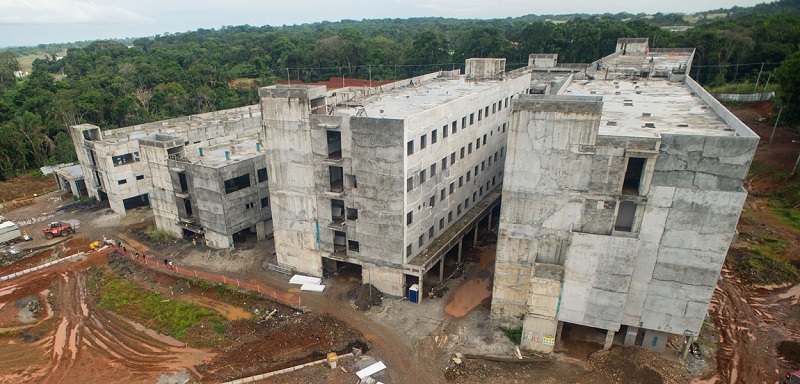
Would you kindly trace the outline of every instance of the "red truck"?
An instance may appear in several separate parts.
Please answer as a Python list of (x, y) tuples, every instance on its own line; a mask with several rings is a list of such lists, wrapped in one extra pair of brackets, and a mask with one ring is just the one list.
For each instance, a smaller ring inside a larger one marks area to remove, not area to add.
[(782, 382), (782, 384), (800, 384), (800, 369), (799, 371), (793, 372), (788, 373)]
[(67, 236), (72, 233), (74, 233), (77, 228), (77, 224), (71, 221), (66, 221), (62, 222), (51, 222), (49, 226), (42, 229), (43, 234), (47, 239), (51, 239), (57, 236)]

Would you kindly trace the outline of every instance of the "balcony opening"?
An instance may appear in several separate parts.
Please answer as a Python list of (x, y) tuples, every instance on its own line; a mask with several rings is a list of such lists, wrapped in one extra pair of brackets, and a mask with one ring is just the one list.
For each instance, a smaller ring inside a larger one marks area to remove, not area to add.
[(193, 214), (191, 200), (189, 199), (183, 199), (184, 206), (184, 210), (186, 214), (186, 217), (189, 218), (193, 217)]
[(228, 194), (251, 186), (249, 174), (245, 174), (240, 176), (226, 180), (224, 181), (225, 193)]
[(334, 166), (329, 166), (330, 180), (330, 191), (339, 193), (343, 192), (343, 171), (342, 167)]
[(331, 221), (335, 224), (340, 224), (344, 223), (345, 219), (345, 208), (344, 201), (335, 199), (331, 199)]
[(129, 153), (125, 154), (116, 156), (112, 156), (112, 162), (115, 167), (124, 165), (139, 161), (138, 156), (135, 160), (133, 153)]
[(334, 231), (334, 240), (333, 238), (334, 252), (336, 254), (346, 254), (346, 244), (347, 244), (345, 232), (338, 231)]
[(625, 232), (632, 232), (634, 220), (636, 212), (636, 204), (632, 202), (626, 201), (621, 201), (619, 207), (615, 224), (615, 230)]
[(358, 209), (352, 208), (348, 208), (346, 209), (347, 215), (347, 220), (353, 221), (358, 220)]
[(187, 181), (186, 174), (185, 172), (179, 172), (178, 175), (180, 192), (184, 193), (188, 192), (188, 185)]
[(627, 195), (640, 195), (640, 186), (643, 175), (646, 159), (641, 158), (632, 157), (628, 159), (627, 167), (624, 176), (622, 194)]
[(327, 141), (328, 159), (335, 160), (339, 160), (342, 158), (341, 143), (341, 132), (337, 131), (328, 130), (326, 131)]

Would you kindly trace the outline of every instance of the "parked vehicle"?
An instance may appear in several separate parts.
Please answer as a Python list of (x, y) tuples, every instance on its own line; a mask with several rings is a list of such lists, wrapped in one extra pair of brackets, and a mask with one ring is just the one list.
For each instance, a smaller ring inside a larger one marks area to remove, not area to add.
[(22, 234), (18, 226), (14, 222), (8, 221), (0, 222), (0, 244), (12, 244), (21, 238)]
[(74, 232), (73, 226), (66, 222), (51, 222), (49, 226), (41, 230), (47, 239), (51, 239), (58, 236), (67, 236)]
[(788, 373), (782, 382), (782, 384), (800, 384), (800, 370), (797, 371)]

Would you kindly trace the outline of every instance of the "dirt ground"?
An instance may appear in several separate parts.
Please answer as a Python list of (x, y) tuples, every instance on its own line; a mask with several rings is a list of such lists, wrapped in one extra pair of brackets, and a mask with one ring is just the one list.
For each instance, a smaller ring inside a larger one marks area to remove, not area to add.
[[(722, 280), (715, 289), (709, 312), (718, 333), (717, 371), (704, 377), (694, 383), (778, 383), (788, 371), (800, 369), (800, 352), (790, 346), (800, 345), (800, 285), (788, 286), (754, 286), (743, 283), (741, 277), (737, 276), (728, 263), (721, 273)], [(788, 245), (781, 253), (782, 257), (800, 266), (800, 233), (778, 220), (773, 211), (771, 201), (765, 197), (781, 189), (783, 185), (769, 174), (749, 177), (747, 184), (749, 195), (738, 228), (739, 236), (730, 253), (748, 250), (765, 235), (785, 241)], [(762, 138), (754, 160), (775, 168), (774, 172), (789, 172), (800, 153), (800, 146), (792, 140), (800, 140), (796, 129), (777, 127), (771, 146), (769, 142), (774, 125), (758, 121), (762, 117), (767, 118), (772, 112), (771, 103), (750, 103), (732, 111)]]
[[(749, 287), (726, 266), (709, 308), (710, 319), (699, 342), (703, 357), (679, 360), (674, 345), (661, 355), (639, 348), (615, 345), (609, 352), (599, 352), (603, 337), (587, 329), (570, 331), (549, 360), (522, 364), (455, 357), (459, 354), (514, 356), (514, 345), (501, 330), (493, 326), (489, 315), (496, 232), (482, 232), (477, 247), (466, 246), (463, 263), (445, 262), (445, 281), (438, 282), (438, 270), (426, 275), (424, 299), (419, 305), (400, 298), (384, 297), (381, 304), (359, 311), (351, 297), (361, 283), (359, 271), (343, 269), (324, 279), (324, 293), (301, 292), (282, 275), (266, 270), (265, 263), (275, 249), (272, 241), (246, 243), (232, 252), (215, 250), (181, 240), (166, 244), (152, 243), (141, 230), (152, 224), (152, 211), (138, 208), (122, 218), (103, 206), (63, 212), (55, 209), (70, 198), (63, 194), (51, 193), (34, 198), (34, 204), (0, 213), (8, 218), (22, 223), (35, 240), (17, 245), (23, 255), (0, 258), (0, 275), (5, 275), (88, 249), (89, 242), (105, 238), (122, 241), (130, 249), (156, 259), (168, 258), (180, 266), (220, 274), (302, 297), (302, 308), (292, 308), (263, 297), (218, 295), (217, 289), (201, 287), (126, 259), (92, 253), (75, 262), (67, 262), (0, 284), (0, 365), (0, 382), (78, 383), (104, 381), (152, 383), (170, 377), (212, 383), (259, 374), (323, 358), (329, 352), (348, 353), (354, 346), (366, 352), (363, 356), (343, 358), (336, 369), (318, 365), (262, 381), (272, 383), (357, 383), (356, 371), (379, 360), (389, 368), (374, 377), (384, 383), (689, 383), (776, 383), (788, 369), (797, 369), (800, 357), (800, 286)], [(127, 279), (176, 300), (196, 303), (226, 317), (226, 331), (213, 343), (208, 343), (209, 328), (193, 329), (193, 336), (181, 342), (116, 313), (101, 308), (85, 287), (90, 268), (109, 268), (122, 268)], [(799, 234), (775, 218), (767, 200), (759, 196), (780, 187), (759, 178), (747, 180), (751, 194), (739, 230), (739, 239), (733, 248), (750, 246), (748, 241), (765, 231), (788, 242), (786, 258), (800, 260)], [(756, 159), (783, 169), (792, 165), (798, 150), (790, 131), (778, 128), (772, 147), (766, 145), (772, 126), (757, 120), (769, 111), (769, 105), (757, 104), (734, 112), (763, 137)], [(71, 237), (46, 240), (40, 231), (49, 221), (79, 218), (82, 227)], [(23, 179), (18, 187), (28, 195), (40, 187)], [(264, 312), (276, 310), (275, 317), (264, 323)]]

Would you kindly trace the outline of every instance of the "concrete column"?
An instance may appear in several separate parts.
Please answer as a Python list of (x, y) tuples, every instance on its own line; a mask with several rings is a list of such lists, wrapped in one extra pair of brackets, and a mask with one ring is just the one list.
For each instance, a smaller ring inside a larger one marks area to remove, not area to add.
[(424, 272), (422, 275), (418, 276), (419, 283), (418, 284), (419, 288), (418, 295), (418, 304), (421, 304), (423, 297), (423, 288)]
[(688, 355), (690, 348), (690, 347), (694, 340), (694, 336), (684, 335), (684, 343), (682, 347), (681, 354), (681, 359), (686, 359)]
[(479, 227), (477, 222), (474, 228), (474, 236), (473, 247), (477, 246), (478, 236), (478, 231)]
[(630, 346), (635, 345), (636, 339), (638, 332), (639, 328), (638, 327), (628, 326), (624, 342), (625, 347), (626, 346)]
[(443, 280), (444, 268), (444, 256), (443, 256), (439, 263), (440, 268), (439, 269), (439, 278), (440, 284)]
[(257, 236), (257, 240), (262, 241), (260, 240), (264, 240), (266, 237), (266, 233), (265, 224), (263, 221), (261, 221), (257, 223), (256, 222), (255, 227)]
[(463, 238), (462, 236), (459, 240), (458, 245), (458, 251), (457, 262), (460, 263), (461, 261), (462, 252), (463, 242)]
[(556, 333), (555, 342), (556, 346), (559, 344), (563, 333), (563, 328), (564, 322), (562, 321), (558, 321), (558, 323)]
[(487, 227), (487, 230), (491, 230), (492, 220), (492, 213), (493, 209), (489, 211)]
[(606, 351), (612, 348), (615, 331), (612, 330), (608, 330), (607, 333), (603, 349), (605, 351)]

